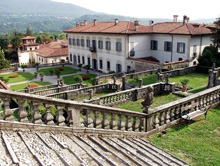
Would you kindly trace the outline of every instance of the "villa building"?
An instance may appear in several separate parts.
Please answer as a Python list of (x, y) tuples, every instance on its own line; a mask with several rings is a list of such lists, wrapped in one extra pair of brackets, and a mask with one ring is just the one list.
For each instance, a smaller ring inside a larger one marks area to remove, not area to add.
[(50, 64), (60, 62), (61, 59), (66, 59), (64, 60), (68, 61), (68, 46), (67, 41), (63, 40), (59, 40), (55, 42), (53, 42), (46, 44), (40, 45), (37, 43), (35, 43), (35, 37), (32, 37), (29, 36), (22, 38), (23, 43), (21, 47), (18, 51), (18, 53), (19, 65), (24, 64), (33, 64), (39, 62), (37, 63), (44, 64)]
[(177, 20), (178, 16), (174, 15), (173, 22), (158, 23), (154, 24), (151, 20), (148, 26), (140, 25), (138, 21), (132, 22), (121, 22), (117, 19), (113, 22), (99, 22), (95, 18), (93, 23), (87, 23), (87, 20), (77, 24), (75, 28), (64, 31), (68, 34), (69, 47), (68, 45), (69, 53), (69, 62), (73, 64), (89, 64), (93, 69), (102, 71), (103, 72), (114, 71), (119, 72), (128, 71), (136, 69), (136, 71), (138, 62), (145, 60), (145, 65), (152, 69), (165, 63), (169, 63), (179, 61), (189, 61), (190, 66), (196, 64), (198, 56), (202, 53), (204, 47), (211, 44), (212, 31), (208, 27), (208, 25), (195, 23), (189, 23), (189, 18), (185, 16), (183, 17), (183, 21), (179, 22)]

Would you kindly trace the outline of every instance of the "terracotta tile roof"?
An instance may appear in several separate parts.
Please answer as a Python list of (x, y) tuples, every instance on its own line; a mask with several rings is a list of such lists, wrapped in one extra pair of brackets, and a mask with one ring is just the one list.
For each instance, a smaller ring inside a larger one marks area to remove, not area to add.
[(206, 34), (210, 34), (212, 33), (208, 26), (203, 24), (189, 23), (185, 24), (184, 26), (182, 22), (169, 22), (159, 23), (152, 25), (147, 26), (141, 25), (139, 25), (139, 31), (135, 31), (135, 23), (131, 22), (120, 22), (116, 25), (115, 26), (115, 22), (97, 22), (97, 24), (91, 23), (67, 30), (63, 32), (70, 33), (103, 33), (124, 34), (128, 34), (149, 33), (156, 33), (171, 34), (192, 35)]
[(35, 39), (35, 37), (29, 36), (25, 36), (27, 37), (23, 37), (22, 40)]
[(63, 47), (62, 44), (64, 43), (56, 42), (50, 42), (52, 43), (41, 45), (40, 44), (39, 49), (35, 50), (34, 51), (38, 53), (39, 56), (44, 57), (55, 57), (64, 56), (68, 56), (68, 47)]
[(1, 79), (0, 81), (0, 89), (11, 90)]

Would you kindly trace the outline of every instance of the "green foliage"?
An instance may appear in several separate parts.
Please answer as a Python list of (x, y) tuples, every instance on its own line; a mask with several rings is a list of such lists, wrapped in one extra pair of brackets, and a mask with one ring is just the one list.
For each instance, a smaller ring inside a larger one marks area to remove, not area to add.
[(86, 65), (83, 67), (87, 70), (89, 70), (91, 66), (92, 65)]
[(60, 61), (61, 63), (65, 63), (65, 59), (61, 59)]
[[(8, 83), (12, 83), (26, 81), (32, 80), (34, 77), (34, 75), (30, 73), (26, 72), (15, 72), (17, 73), (13, 73), (0, 75), (1, 76), (5, 79), (8, 79), (9, 78), (9, 79)], [(14, 78), (10, 78), (9, 77), (10, 75), (14, 75), (15, 74), (19, 74), (19, 77)]]
[(54, 72), (54, 70), (50, 69), (52, 70), (49, 70), (52, 75)]
[(38, 67), (40, 63), (38, 62), (37, 62), (33, 65), (36, 67)]
[(36, 41), (36, 43), (43, 44), (44, 44), (44, 40), (42, 36), (40, 35), (41, 36), (37, 36)]
[(9, 79), (10, 78), (5, 78), (2, 76), (0, 76), (0, 80), (1, 80), (6, 83), (8, 83)]
[(86, 85), (91, 86), (95, 84), (95, 79), (97, 75), (95, 74), (78, 74), (80, 75), (76, 75), (63, 77), (64, 81), (64, 83), (68, 85), (78, 83), (81, 81), (76, 82), (74, 78), (79, 76), (79, 78), (84, 77), (82, 76), (87, 76), (90, 78), (87, 80), (83, 80), (83, 83), (88, 84)]
[(189, 82), (189, 79), (185, 79), (181, 80), (181, 82), (182, 86), (186, 86)]
[(59, 70), (55, 70), (55, 74), (58, 76), (60, 76), (61, 72)]
[(35, 70), (34, 75), (37, 76), (38, 74), (37, 70), (36, 72)]
[(116, 72), (114, 71), (109, 71), (108, 74), (114, 74)]
[(17, 36), (14, 36), (11, 40), (12, 47), (15, 49), (18, 49), (22, 44), (22, 40), (20, 36), (16, 35)]
[(74, 75), (74, 81), (78, 83), (81, 79), (81, 76), (80, 75), (76, 75), (75, 77)]
[(0, 69), (7, 68), (11, 67), (10, 66), (10, 65), (9, 61), (5, 59), (4, 53), (0, 52)]
[(26, 32), (26, 36), (32, 36), (33, 35), (31, 30), (30, 27), (27, 27)]
[(83, 64), (79, 64), (77, 65), (80, 69), (81, 68)]
[(220, 54), (218, 53), (218, 49), (214, 46), (209, 46), (205, 47), (203, 51), (202, 56), (199, 57), (198, 62), (199, 60), (199, 65), (204, 66), (211, 67), (213, 64), (214, 63), (218, 66), (220, 66)]
[(46, 73), (40, 72), (39, 73), (40, 77), (43, 78), (45, 74)]
[(216, 46), (220, 47), (220, 17), (218, 17), (216, 21), (213, 23), (217, 26), (211, 28), (211, 29), (214, 33), (213, 38), (213, 42)]
[(9, 41), (9, 39), (5, 36), (0, 36), (0, 48), (3, 49), (8, 49)]
[(23, 69), (27, 68), (27, 65), (23, 64), (21, 66), (22, 70)]

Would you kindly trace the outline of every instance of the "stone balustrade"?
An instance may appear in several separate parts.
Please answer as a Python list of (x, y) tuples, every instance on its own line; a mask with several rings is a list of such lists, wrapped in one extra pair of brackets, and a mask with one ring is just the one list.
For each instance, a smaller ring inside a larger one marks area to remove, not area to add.
[(175, 77), (176, 76), (188, 74), (196, 71), (196, 66), (192, 66), (192, 67), (181, 68), (173, 70), (162, 72), (162, 73), (165, 77), (167, 73), (168, 75), (169, 73), (170, 77)]
[(28, 91), (27, 89), (18, 90), (17, 92), (28, 93), (31, 92), (36, 92), (37, 91), (49, 89), (58, 87), (58, 85), (49, 85), (45, 86), (38, 87), (32, 88), (30, 88), (29, 92)]
[(166, 93), (170, 93), (174, 91), (175, 87), (175, 84), (173, 83), (167, 83), (169, 84), (161, 83), (156, 83), (154, 84), (153, 84), (145, 86), (138, 88), (131, 89), (107, 95), (98, 98), (94, 98), (90, 100), (84, 100), (84, 102), (89, 103), (101, 105), (108, 106), (113, 106), (120, 105), (125, 103), (129, 103), (131, 101), (135, 101), (143, 98), (143, 95), (146, 93), (147, 89), (148, 86), (152, 86), (154, 89), (154, 94)]
[(119, 84), (111, 84), (107, 83), (105, 84), (97, 85), (89, 87), (82, 88), (73, 90), (69, 90), (62, 92), (56, 93), (49, 95), (47, 95), (47, 97), (58, 98), (60, 99), (73, 100), (77, 98), (80, 98), (85, 97), (89, 95), (89, 90), (92, 90), (94, 94), (105, 93), (110, 92), (114, 92), (119, 90), (120, 86)]
[[(57, 99), (52, 99), (47, 97), (21, 93), (4, 90), (0, 89), (0, 97), (4, 103), (4, 121), (14, 121), (13, 112), (9, 105), (12, 98), (17, 101), (19, 106), (18, 119), (19, 122), (37, 124), (43, 124), (51, 126), (68, 126), (74, 128), (90, 128), (103, 129), (127, 131), (145, 132), (145, 120), (146, 114), (130, 111), (119, 109), (101, 106), (90, 104), (83, 103), (79, 103), (74, 101), (68, 101)], [(26, 110), (25, 103), (29, 103), (29, 110)], [(42, 116), (42, 107), (44, 107), (45, 112)], [(52, 110), (55, 108), (55, 115)]]

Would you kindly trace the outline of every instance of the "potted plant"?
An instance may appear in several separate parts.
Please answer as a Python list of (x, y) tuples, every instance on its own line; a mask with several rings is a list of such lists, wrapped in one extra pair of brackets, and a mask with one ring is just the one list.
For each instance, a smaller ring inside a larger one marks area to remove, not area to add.
[(25, 72), (25, 68), (28, 66), (24, 64), (22, 64), (21, 67), (23, 70), (23, 72)]
[(35, 78), (37, 78), (38, 72), (36, 70), (34, 73)]
[(90, 70), (91, 65), (85, 65), (84, 67), (87, 71), (87, 75), (89, 72), (89, 68)]
[(78, 64), (79, 70), (80, 72), (81, 70), (82, 64)]
[(182, 92), (186, 92), (187, 90), (186, 84), (187, 85), (189, 81), (188, 79), (184, 79), (181, 81), (182, 87)]
[(56, 70), (55, 73), (57, 76), (57, 78), (61, 78), (60, 77), (61, 72), (58, 70)]
[(40, 62), (39, 64), (38, 62), (33, 65), (35, 66), (37, 71), (38, 71), (39, 67)]
[(64, 67), (65, 63), (65, 59), (62, 59), (60, 60), (63, 67)]
[(53, 77), (54, 70), (50, 70), (51, 77), (52, 75)]
[(44, 73), (42, 72), (39, 74), (41, 78), (40, 80), (43, 81)]

